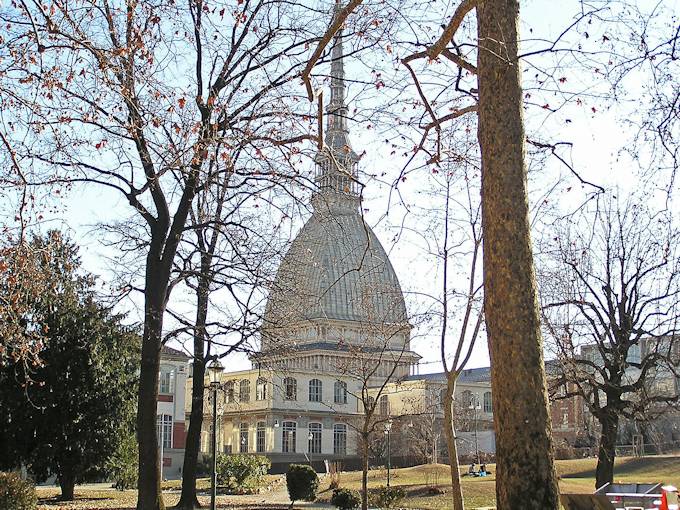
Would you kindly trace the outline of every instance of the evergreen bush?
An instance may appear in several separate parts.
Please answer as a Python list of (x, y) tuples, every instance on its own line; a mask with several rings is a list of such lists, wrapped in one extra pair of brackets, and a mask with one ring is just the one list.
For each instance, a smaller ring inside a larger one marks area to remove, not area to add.
[(291, 507), (296, 500), (315, 501), (319, 484), (319, 480), (317, 474), (311, 466), (291, 464), (286, 474), (286, 480), (289, 496), (291, 500)]
[(339, 488), (334, 490), (330, 502), (340, 510), (353, 510), (357, 508), (361, 505), (361, 496), (358, 491), (345, 488)]
[(17, 472), (0, 472), (0, 508), (3, 510), (35, 510), (37, 503), (37, 498), (34, 486), (30, 481), (22, 480)]

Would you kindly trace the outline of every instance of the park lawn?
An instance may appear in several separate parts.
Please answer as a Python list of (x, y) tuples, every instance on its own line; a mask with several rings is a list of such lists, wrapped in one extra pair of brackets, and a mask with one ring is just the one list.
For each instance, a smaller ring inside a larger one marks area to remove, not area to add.
[[(400, 504), (406, 508), (414, 508), (438, 510), (451, 507), (451, 498), (447, 481), (449, 474), (448, 465), (424, 465), (410, 468), (392, 470), (391, 485), (403, 487), (407, 493), (407, 499)], [(658, 482), (669, 483), (676, 486), (680, 485), (680, 456), (660, 456), (643, 458), (625, 457), (617, 458), (615, 466), (615, 481), (628, 482)], [(556, 461), (556, 467), (560, 482), (560, 491), (564, 493), (592, 493), (594, 489), (596, 458)], [(466, 509), (495, 507), (495, 464), (486, 464), (492, 475), (484, 478), (472, 478), (465, 476), (461, 478)], [(361, 484), (361, 472), (342, 472), (340, 480), (340, 486), (359, 490)], [(386, 470), (372, 470), (369, 474), (369, 489), (386, 485)], [(321, 488), (320, 499), (327, 501), (331, 498), (325, 482)], [(428, 487), (436, 487), (446, 493), (429, 495)], [(466, 466), (461, 468), (461, 475), (468, 470)]]
[[(439, 510), (451, 507), (448, 484), (449, 468), (445, 465), (425, 465), (402, 469), (393, 469), (391, 473), (391, 485), (404, 487), (408, 497), (400, 505), (405, 508)], [(53, 499), (60, 491), (55, 487), (39, 487), (40, 510), (80, 510), (135, 509), (136, 491), (118, 491), (76, 487), (77, 500), (72, 503), (57, 502)], [(623, 457), (616, 460), (615, 481), (630, 482), (662, 482), (680, 486), (680, 456), (661, 456), (641, 458)], [(560, 491), (566, 493), (593, 493), (596, 459), (558, 460), (556, 466), (560, 482)], [(462, 477), (462, 484), (467, 509), (490, 507), (495, 506), (495, 464), (486, 464), (493, 474), (483, 478)], [(217, 499), (225, 505), (246, 508), (270, 508), (281, 505), (271, 505), (267, 492), (258, 495), (232, 497), (223, 495)], [(180, 485), (179, 480), (163, 483), (165, 504), (170, 508), (179, 498), (178, 489)], [(340, 486), (357, 489), (361, 486), (361, 472), (343, 472), (340, 476)], [(369, 471), (369, 488), (377, 488), (386, 484), (386, 469), (377, 469)], [(320, 486), (319, 501), (328, 502), (332, 492), (328, 490), (329, 478), (324, 477)], [(280, 475), (268, 475), (267, 481), (281, 491), (286, 491)], [(200, 479), (198, 484), (201, 489), (209, 487), (209, 479)], [(430, 495), (432, 486), (444, 494)], [(208, 504), (208, 497), (200, 497), (202, 503)]]

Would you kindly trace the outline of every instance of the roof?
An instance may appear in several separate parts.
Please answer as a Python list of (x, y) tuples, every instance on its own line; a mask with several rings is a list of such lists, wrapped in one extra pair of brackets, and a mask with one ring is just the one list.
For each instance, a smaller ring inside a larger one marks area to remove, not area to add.
[(161, 346), (161, 358), (166, 359), (170, 359), (189, 360), (191, 356), (189, 356), (183, 352), (165, 345)]
[[(457, 381), (459, 383), (475, 383), (490, 382), (490, 367), (482, 367), (480, 368), (466, 369), (462, 371)], [(424, 380), (438, 382), (446, 382), (446, 375), (443, 371), (438, 373), (419, 374), (410, 375), (403, 380), (409, 381)]]
[(264, 329), (270, 331), (308, 320), (319, 319), (329, 319), (360, 322), (370, 324), (407, 324), (406, 308), (398, 278), (381, 243), (361, 216), (358, 208), (330, 209), (316, 206), (314, 213), (294, 240), (279, 269), (274, 286), (270, 294), (265, 315)]
[[(282, 355), (286, 356), (290, 356), (292, 351), (297, 352), (305, 352), (319, 350), (338, 352), (348, 352), (358, 347), (345, 342), (313, 342), (301, 344), (288, 345), (280, 349)], [(392, 349), (381, 346), (372, 347), (364, 345), (358, 348), (357, 354), (375, 352), (403, 357), (405, 362), (413, 362), (413, 358), (422, 358), (416, 352), (408, 350)], [(264, 356), (275, 356), (278, 354), (276, 349), (270, 349), (263, 353), (257, 353), (253, 354), (253, 358)]]

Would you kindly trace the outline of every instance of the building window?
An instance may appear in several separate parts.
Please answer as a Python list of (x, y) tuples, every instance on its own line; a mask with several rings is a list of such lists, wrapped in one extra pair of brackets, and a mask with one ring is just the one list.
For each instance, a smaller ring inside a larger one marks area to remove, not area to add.
[(248, 423), (241, 423), (240, 426), (239, 442), (240, 452), (243, 453), (247, 453), (249, 449), (249, 427)]
[(309, 432), (308, 443), (308, 453), (321, 453), (322, 435), (322, 423), (309, 423), (308, 428)]
[(491, 413), (492, 411), (492, 397), (491, 392), (488, 391), (484, 393), (483, 400), (483, 409), (485, 413)]
[(472, 409), (474, 406), (473, 396), (472, 394), (469, 390), (465, 390), (462, 394), (462, 403), (465, 409)]
[(265, 379), (260, 377), (256, 382), (256, 400), (261, 401), (267, 399), (267, 383)]
[(157, 432), (158, 442), (159, 448), (161, 445), (163, 449), (168, 449), (172, 448), (172, 416), (163, 414), (161, 415), (157, 415)]
[(345, 455), (347, 450), (347, 426), (344, 424), (335, 424), (333, 430), (333, 448), (334, 454), (339, 455)]
[(380, 398), (380, 404), (379, 411), (380, 415), (385, 416), (389, 415), (389, 400), (387, 395), (382, 395)]
[(290, 377), (286, 377), (283, 381), (284, 387), (284, 400), (297, 400), (297, 382), (295, 378)]
[(239, 386), (239, 402), (250, 402), (250, 381), (245, 379), (240, 381)]
[(342, 381), (336, 381), (334, 385), (334, 403), (339, 404), (347, 404), (347, 384)]
[(266, 429), (265, 422), (259, 421), (261, 422), (257, 422), (256, 431), (256, 450), (259, 454), (265, 452), (266, 445), (265, 440)]
[(174, 394), (174, 370), (165, 367), (161, 367), (159, 375), (159, 394)]
[(235, 401), (235, 382), (233, 381), (228, 381), (225, 385), (225, 401), (228, 403), (234, 403)]
[(296, 449), (296, 422), (284, 421), (282, 427), (282, 453), (295, 453)]
[(375, 410), (375, 398), (371, 396), (369, 396), (366, 403), (365, 412), (374, 412)]
[(309, 383), (309, 402), (322, 402), (322, 381), (318, 379), (312, 379)]

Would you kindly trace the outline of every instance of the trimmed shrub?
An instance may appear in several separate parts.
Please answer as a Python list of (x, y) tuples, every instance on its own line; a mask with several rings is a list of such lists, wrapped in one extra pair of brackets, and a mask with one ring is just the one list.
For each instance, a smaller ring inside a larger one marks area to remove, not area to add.
[(4, 510), (35, 510), (37, 503), (37, 498), (33, 484), (27, 480), (22, 480), (18, 473), (12, 472), (0, 472), (0, 507)]
[(271, 466), (270, 460), (266, 457), (258, 455), (234, 454), (217, 456), (217, 474), (218, 484), (224, 487), (228, 492), (237, 493), (251, 492), (256, 489), (261, 485), (263, 476), (266, 474)]
[(311, 466), (291, 464), (286, 474), (286, 480), (289, 497), (291, 500), (291, 504), (298, 500), (311, 501), (315, 500), (319, 484), (319, 480), (317, 474)]
[(399, 504), (406, 496), (404, 489), (400, 487), (383, 487), (385, 486), (379, 488), (377, 492), (374, 495), (374, 504), (381, 508), (391, 508), (394, 506)]
[(361, 496), (358, 491), (345, 488), (339, 488), (334, 490), (330, 502), (340, 510), (353, 510), (357, 508), (361, 505)]

